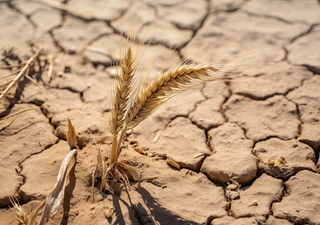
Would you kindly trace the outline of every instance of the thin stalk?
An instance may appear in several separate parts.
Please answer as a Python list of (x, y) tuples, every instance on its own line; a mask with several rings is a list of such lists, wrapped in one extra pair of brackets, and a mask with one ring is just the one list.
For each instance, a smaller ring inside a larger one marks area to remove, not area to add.
[(26, 63), (26, 64), (21, 70), (19, 73), (14, 79), (8, 86), (1, 94), (0, 97), (0, 101), (3, 98), (14, 85), (23, 75), (28, 68), (29, 66), (40, 53), (42, 49), (40, 48)]
[(113, 135), (112, 148), (110, 160), (110, 164), (108, 165), (112, 165), (112, 163), (113, 163), (117, 160), (117, 156), (118, 142), (118, 137), (116, 134), (114, 137)]

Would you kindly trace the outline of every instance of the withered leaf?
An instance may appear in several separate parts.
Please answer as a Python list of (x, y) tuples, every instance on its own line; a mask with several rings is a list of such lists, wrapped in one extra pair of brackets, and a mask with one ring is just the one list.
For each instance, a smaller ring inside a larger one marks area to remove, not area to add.
[(72, 124), (69, 118), (68, 119), (68, 131), (66, 137), (66, 138), (71, 150), (75, 148), (78, 148), (77, 143), (77, 136), (75, 130), (75, 129)]
[(74, 154), (78, 151), (76, 150), (71, 150), (66, 156), (62, 162), (57, 179), (57, 181), (53, 190), (47, 197), (46, 200), (46, 204), (40, 221), (39, 225), (43, 225), (48, 219), (50, 215), (55, 213), (61, 203), (61, 202), (64, 197), (64, 193), (66, 181), (66, 178), (75, 163)]
[(171, 159), (166, 161), (168, 165), (170, 165), (180, 170), (180, 165), (176, 162), (173, 160)]

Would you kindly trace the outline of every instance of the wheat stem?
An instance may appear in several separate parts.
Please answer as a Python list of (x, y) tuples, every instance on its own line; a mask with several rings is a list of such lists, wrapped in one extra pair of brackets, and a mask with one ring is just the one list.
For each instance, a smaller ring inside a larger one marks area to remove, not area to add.
[(135, 69), (134, 65), (135, 61), (135, 57), (133, 55), (132, 48), (128, 47), (123, 59), (121, 66), (121, 70), (118, 82), (116, 89), (116, 92), (113, 98), (112, 106), (111, 121), (111, 131), (113, 135), (112, 150), (110, 160), (110, 166), (114, 162), (116, 162), (119, 154), (119, 146), (117, 146), (121, 144), (122, 136), (119, 142), (118, 138), (118, 134), (122, 128), (124, 124), (124, 119), (127, 107), (129, 100), (129, 96), (132, 86), (132, 80), (134, 75)]
[(110, 160), (110, 165), (114, 162), (116, 161), (117, 155), (118, 138), (118, 137), (119, 136), (115, 136), (113, 137), (112, 148)]

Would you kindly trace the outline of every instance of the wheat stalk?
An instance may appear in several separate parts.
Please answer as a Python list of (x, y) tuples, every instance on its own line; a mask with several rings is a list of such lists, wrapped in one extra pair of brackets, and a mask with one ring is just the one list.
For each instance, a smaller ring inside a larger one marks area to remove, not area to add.
[(120, 173), (119, 179), (123, 179), (126, 189), (130, 187), (126, 172), (132, 175), (135, 181), (139, 181), (141, 176), (130, 166), (124, 163), (117, 161), (121, 152), (120, 147), (125, 131), (133, 128), (150, 115), (164, 103), (179, 93), (197, 85), (210, 81), (220, 80), (224, 80), (219, 69), (202, 64), (191, 63), (191, 64), (180, 63), (179, 67), (171, 68), (161, 75), (160, 72), (144, 90), (138, 85), (133, 85), (134, 81), (144, 82), (142, 74), (135, 74), (135, 61), (131, 60), (132, 52), (131, 47), (129, 47), (124, 58), (122, 65), (122, 70), (114, 98), (112, 104), (113, 108), (112, 115), (110, 122), (113, 126), (111, 129), (113, 133), (113, 138), (111, 155), (109, 165), (106, 172), (106, 176), (113, 180)]
[[(134, 28), (128, 34), (125, 51), (121, 51), (121, 61), (117, 85), (114, 89), (111, 105), (111, 115), (109, 118), (110, 129), (113, 136), (111, 155), (108, 167), (102, 179), (104, 181), (101, 185), (101, 190), (105, 186), (107, 186), (115, 180), (122, 180), (126, 188), (130, 187), (127, 174), (131, 174), (134, 180), (139, 181), (141, 176), (130, 166), (122, 162), (118, 161), (119, 156), (121, 152), (120, 146), (126, 131), (133, 128), (148, 117), (164, 103), (178, 94), (186, 90), (209, 81), (225, 80), (220, 69), (201, 63), (186, 63), (186, 60), (182, 60), (176, 67), (172, 67), (163, 73), (159, 73), (151, 82), (147, 83), (154, 60), (154, 54), (149, 60), (143, 68), (142, 72), (136, 74), (136, 69), (146, 49), (142, 49), (144, 39), (140, 40), (138, 45), (134, 46), (135, 39)], [(170, 59), (175, 50), (172, 50), (172, 54), (164, 61), (165, 65)], [(164, 67), (161, 60), (162, 69)]]
[(156, 76), (153, 81), (149, 83), (148, 87), (139, 94), (134, 102), (132, 107), (129, 112), (126, 120), (127, 125), (126, 130), (134, 128), (136, 126), (150, 115), (164, 103), (179, 93), (197, 85), (204, 83), (208, 81), (220, 80), (224, 79), (220, 76), (217, 77), (219, 69), (210, 66), (199, 64), (192, 63), (183, 65), (176, 68), (170, 69), (163, 74)]
[(123, 116), (124, 118), (126, 108), (128, 103), (130, 90), (132, 85), (132, 79), (135, 71), (134, 64), (134, 59), (132, 49), (131, 47), (128, 47), (122, 63), (121, 66), (121, 70), (116, 89), (113, 99), (111, 117), (111, 123), (110, 125), (112, 134), (115, 135), (120, 131), (124, 121)]
[(135, 62), (133, 54), (131, 47), (128, 47), (121, 64), (121, 71), (119, 75), (116, 89), (114, 95), (112, 99), (112, 108), (111, 117), (109, 121), (110, 125), (111, 132), (113, 135), (113, 140), (111, 156), (110, 161), (110, 165), (117, 160), (119, 148), (118, 147), (118, 134), (122, 127), (124, 122), (124, 118), (126, 109), (128, 104), (130, 91), (132, 88), (132, 79), (135, 71), (134, 62)]
[(193, 63), (189, 64), (180, 64), (178, 67), (169, 69), (164, 74), (158, 74), (148, 85), (143, 91), (137, 84), (134, 89), (131, 81), (139, 79), (135, 75), (135, 62), (132, 57), (132, 49), (129, 47), (124, 58), (121, 68), (122, 68), (115, 95), (112, 104), (112, 110), (110, 123), (113, 136), (112, 148), (108, 171), (112, 171), (120, 154), (120, 147), (125, 131), (133, 128), (150, 115), (164, 103), (179, 93), (197, 85), (210, 81), (219, 80), (223, 80), (223, 77), (219, 74), (219, 69), (202, 64), (197, 64)]

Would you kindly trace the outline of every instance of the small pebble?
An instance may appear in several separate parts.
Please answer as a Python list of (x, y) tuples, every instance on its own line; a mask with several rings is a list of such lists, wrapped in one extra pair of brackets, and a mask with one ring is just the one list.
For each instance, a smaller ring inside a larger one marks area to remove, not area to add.
[(236, 189), (238, 186), (234, 184), (229, 184), (227, 187), (227, 189), (232, 190)]
[(106, 210), (105, 208), (104, 213), (107, 218), (111, 218), (113, 215), (114, 209), (112, 208), (106, 207)]

